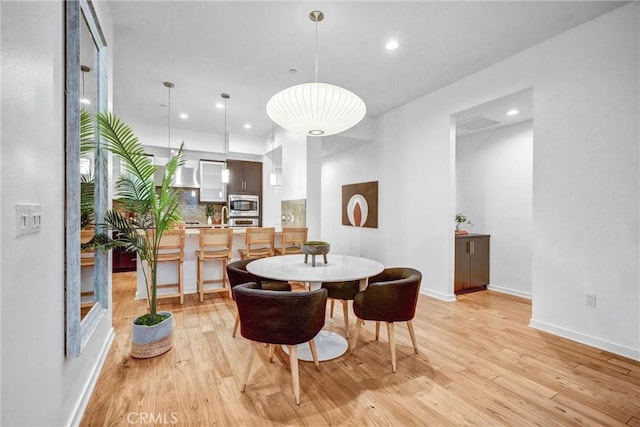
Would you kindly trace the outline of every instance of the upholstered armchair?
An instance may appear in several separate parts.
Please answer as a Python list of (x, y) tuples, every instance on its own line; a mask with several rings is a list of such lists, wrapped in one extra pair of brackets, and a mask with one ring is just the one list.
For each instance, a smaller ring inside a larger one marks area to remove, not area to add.
[(370, 278), (367, 288), (355, 296), (353, 304), (354, 313), (358, 318), (351, 343), (351, 352), (355, 349), (361, 326), (365, 320), (376, 321), (376, 341), (379, 336), (379, 321), (387, 322), (387, 326), (391, 355), (392, 371), (396, 373), (396, 356), (394, 326), (394, 322), (407, 322), (408, 327), (415, 353), (417, 354), (418, 350), (412, 323), (415, 313), (422, 276), (420, 272), (411, 268), (387, 268), (380, 274)]
[(319, 364), (314, 339), (324, 325), (327, 295), (327, 291), (323, 289), (307, 292), (274, 291), (259, 289), (259, 285), (255, 283), (247, 283), (236, 286), (233, 290), (239, 313), (241, 335), (252, 342), (251, 351), (243, 378), (242, 387), (242, 393), (246, 390), (252, 362), (257, 350), (257, 343), (269, 344), (269, 356), (273, 356), (273, 345), (287, 345), (289, 353), (290, 365), (294, 395), (296, 404), (300, 404), (300, 396), (297, 349), (297, 344), (309, 343), (315, 366), (319, 370)]
[[(279, 291), (291, 291), (291, 285), (287, 282), (265, 279), (252, 274), (246, 268), (247, 264), (257, 258), (249, 258), (229, 263), (226, 268), (228, 278), (232, 291), (235, 286), (245, 283), (253, 282), (257, 284), (260, 289)], [(232, 336), (235, 337), (239, 325), (240, 319), (236, 313)], [(233, 292), (231, 296), (235, 299)]]
[(323, 282), (321, 287), (328, 290), (328, 297), (330, 300), (330, 316), (333, 317), (333, 313), (335, 301), (338, 300), (342, 303), (345, 332), (346, 338), (349, 338), (349, 331), (348, 327), (349, 319), (348, 301), (354, 299), (356, 294), (359, 292), (359, 280), (354, 281), (338, 282)]

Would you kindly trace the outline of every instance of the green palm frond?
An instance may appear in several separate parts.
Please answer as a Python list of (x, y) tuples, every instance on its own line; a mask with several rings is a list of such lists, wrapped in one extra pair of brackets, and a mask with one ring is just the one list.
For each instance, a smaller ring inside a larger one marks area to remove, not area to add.
[(89, 176), (81, 175), (80, 184), (80, 201), (81, 223), (81, 228), (84, 228), (94, 222), (95, 201), (95, 188), (93, 176)]
[(119, 212), (111, 210), (105, 214), (105, 222), (112, 230), (116, 232), (116, 237), (110, 241), (116, 246), (124, 247), (128, 251), (133, 251), (137, 253), (142, 260), (149, 261), (150, 259), (150, 248), (143, 236), (131, 221)]
[(97, 116), (100, 135), (106, 142), (107, 149), (119, 157), (121, 161), (121, 166), (124, 171), (128, 172), (137, 177), (142, 181), (147, 181), (153, 178), (155, 168), (150, 157), (146, 155), (143, 147), (128, 125), (110, 113), (99, 113)]
[(80, 110), (80, 153), (84, 154), (94, 149), (95, 147), (95, 123), (93, 118), (91, 114), (84, 110)]
[[(130, 173), (124, 173), (119, 176), (115, 186), (116, 198), (123, 203), (130, 201), (136, 202), (140, 201), (144, 201), (146, 202), (145, 206), (151, 204), (150, 202), (155, 198), (155, 183), (151, 180), (143, 181), (138, 177)], [(132, 210), (137, 211), (137, 208)]]

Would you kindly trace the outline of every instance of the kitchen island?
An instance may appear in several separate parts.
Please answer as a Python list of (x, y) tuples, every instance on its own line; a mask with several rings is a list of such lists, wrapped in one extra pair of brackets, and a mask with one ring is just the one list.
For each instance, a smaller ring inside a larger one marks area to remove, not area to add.
[[(185, 245), (183, 267), (183, 276), (184, 294), (193, 294), (197, 292), (197, 261), (195, 253), (199, 248), (199, 227), (187, 227), (185, 230)], [(162, 263), (158, 265), (158, 284), (173, 283), (177, 282), (178, 270), (175, 263)], [(245, 227), (233, 228), (232, 262), (240, 259), (239, 249), (245, 248)], [(136, 299), (146, 299), (146, 293), (145, 280), (140, 259), (136, 263), (137, 279)], [(209, 278), (217, 278), (222, 277), (221, 262), (204, 262), (204, 277)], [(281, 231), (277, 229), (276, 233), (275, 244), (276, 248), (280, 245)], [(158, 289), (158, 294), (169, 293), (173, 293), (175, 288), (169, 288), (165, 289)], [(207, 289), (220, 288), (222, 283), (207, 285)]]

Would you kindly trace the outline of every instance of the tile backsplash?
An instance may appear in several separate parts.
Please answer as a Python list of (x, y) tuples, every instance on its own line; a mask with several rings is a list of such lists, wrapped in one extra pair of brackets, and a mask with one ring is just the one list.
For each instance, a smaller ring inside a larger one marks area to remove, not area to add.
[(288, 226), (293, 227), (302, 227), (306, 226), (306, 199), (298, 199), (296, 200), (285, 200), (281, 201), (281, 212), (282, 226), (284, 227)]
[(220, 216), (223, 204), (225, 203), (217, 203), (199, 202), (199, 189), (183, 189), (180, 200), (180, 205), (184, 222), (192, 222), (207, 223), (207, 205), (211, 205), (213, 209), (214, 213), (213, 217)]
[[(199, 202), (199, 189), (184, 188), (181, 192), (179, 202), (183, 221), (190, 223), (196, 222), (204, 224), (207, 222), (207, 205), (212, 205), (214, 212), (214, 217), (221, 214), (222, 207), (225, 203), (213, 203)], [(121, 204), (114, 200), (113, 208), (117, 210), (122, 210)]]

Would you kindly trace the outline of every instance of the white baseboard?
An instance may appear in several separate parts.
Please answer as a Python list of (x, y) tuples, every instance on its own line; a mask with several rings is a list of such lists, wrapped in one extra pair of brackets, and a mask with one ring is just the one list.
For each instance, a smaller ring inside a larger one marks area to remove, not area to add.
[(640, 361), (640, 349), (636, 349), (624, 346), (603, 340), (557, 326), (531, 319), (529, 325), (530, 327), (584, 344), (597, 348), (608, 351), (615, 354)]
[(488, 284), (487, 289), (494, 291), (512, 295), (524, 298), (531, 300), (532, 296), (531, 292), (526, 292), (518, 290), (500, 286), (492, 285), (494, 284)]
[(94, 366), (81, 397), (78, 402), (75, 410), (71, 419), (70, 426), (80, 426), (81, 421), (96, 384), (103, 366), (115, 337), (115, 332), (113, 328), (111, 328), (110, 332), (101, 349), (97, 360)]
[(456, 299), (455, 294), (445, 294), (438, 292), (426, 289), (425, 289), (420, 288), (420, 293), (434, 298), (448, 302), (452, 302), (456, 301)]

